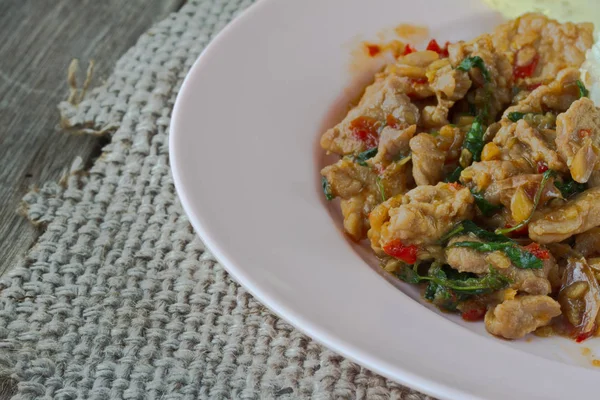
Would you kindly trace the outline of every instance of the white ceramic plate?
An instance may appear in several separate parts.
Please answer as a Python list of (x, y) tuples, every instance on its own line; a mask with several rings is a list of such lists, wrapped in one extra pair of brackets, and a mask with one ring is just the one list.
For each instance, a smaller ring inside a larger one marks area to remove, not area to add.
[(273, 311), (326, 346), (387, 377), (440, 398), (538, 399), (591, 398), (597, 396), (600, 373), (590, 365), (594, 352), (600, 353), (598, 338), (583, 343), (593, 351), (591, 356), (582, 356), (581, 346), (562, 338), (538, 338), (509, 342), (488, 336), (482, 323), (466, 323), (454, 316), (442, 314), (420, 300), (415, 289), (383, 277), (367, 251), (350, 243), (341, 232), (341, 221), (336, 207), (323, 201), (318, 172), (324, 161), (317, 141), (324, 129), (341, 118), (348, 99), (356, 93), (358, 77), (352, 54), (360, 40), (376, 40), (378, 33), (403, 23), (429, 26), (431, 35), (441, 41), (467, 39), (493, 28), (500, 18), (476, 0), (261, 0), (225, 29), (203, 53), (185, 80), (174, 110), (170, 136), (171, 160), (177, 191), (195, 229), (233, 277)]

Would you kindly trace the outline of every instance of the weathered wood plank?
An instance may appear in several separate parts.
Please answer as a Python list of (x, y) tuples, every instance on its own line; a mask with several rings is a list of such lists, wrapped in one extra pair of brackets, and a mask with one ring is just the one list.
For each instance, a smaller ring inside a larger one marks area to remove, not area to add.
[(80, 58), (84, 69), (89, 59), (96, 60), (95, 84), (108, 76), (117, 59), (154, 23), (180, 7), (184, 0), (54, 0), (50, 1), (30, 0), (1, 0), (0, 5), (0, 107), (0, 277), (32, 246), (39, 234), (38, 230), (15, 212), (21, 199), (31, 185), (57, 179), (78, 155), (88, 162), (98, 153), (103, 139), (82, 135), (70, 135), (57, 130), (59, 119), (56, 105), (67, 97), (66, 72), (72, 58)]

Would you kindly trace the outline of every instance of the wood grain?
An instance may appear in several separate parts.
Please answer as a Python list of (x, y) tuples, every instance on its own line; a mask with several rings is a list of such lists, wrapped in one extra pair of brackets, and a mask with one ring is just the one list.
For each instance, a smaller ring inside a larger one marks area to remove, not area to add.
[(181, 6), (184, 0), (51, 0), (0, 0), (0, 105), (0, 276), (12, 267), (34, 243), (40, 232), (25, 219), (16, 213), (20, 200), (33, 184), (40, 185), (49, 180), (56, 180), (78, 155), (88, 164), (97, 155), (104, 142), (100, 138), (82, 135), (71, 135), (58, 130), (59, 117), (56, 105), (68, 95), (66, 79), (68, 65), (73, 58), (80, 58), (83, 70), (87, 67), (87, 60), (96, 60), (93, 86), (108, 76), (119, 57), (136, 42), (137, 38), (153, 24)]

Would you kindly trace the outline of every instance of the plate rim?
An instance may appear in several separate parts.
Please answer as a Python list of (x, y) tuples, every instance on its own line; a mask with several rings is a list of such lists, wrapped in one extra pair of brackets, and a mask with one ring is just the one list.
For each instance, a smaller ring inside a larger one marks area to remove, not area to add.
[[(327, 348), (372, 371), (391, 380), (429, 395), (444, 399), (470, 399), (483, 398), (467, 388), (451, 386), (437, 381), (431, 377), (413, 373), (406, 363), (391, 366), (366, 353), (361, 349), (349, 344), (319, 327), (317, 323), (312, 322), (297, 313), (294, 309), (280, 303), (274, 294), (261, 289), (251, 277), (244, 273), (244, 268), (232, 260), (224, 246), (213, 239), (209, 229), (204, 226), (201, 215), (197, 213), (193, 205), (193, 201), (185, 187), (183, 175), (185, 170), (178, 155), (181, 117), (185, 98), (204, 63), (209, 62), (212, 52), (221, 45), (237, 30), (263, 9), (283, 0), (257, 0), (229, 23), (213, 37), (197, 58), (183, 80), (173, 108), (169, 130), (169, 162), (177, 195), (187, 216), (196, 233), (234, 280), (245, 289), (262, 304), (282, 320), (287, 322), (304, 334)], [(588, 371), (582, 368), (561, 364), (556, 361), (545, 359), (544, 362), (558, 365), (565, 370)], [(538, 357), (515, 349), (507, 348), (507, 351), (516, 351), (528, 357)], [(391, 370), (400, 371), (400, 374), (391, 374)], [(465, 329), (465, 334), (472, 333)]]

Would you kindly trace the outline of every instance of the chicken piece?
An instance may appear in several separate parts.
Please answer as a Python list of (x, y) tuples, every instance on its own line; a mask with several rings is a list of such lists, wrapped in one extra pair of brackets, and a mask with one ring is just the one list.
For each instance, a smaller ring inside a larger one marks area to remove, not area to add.
[(549, 294), (552, 288), (549, 279), (549, 275), (553, 269), (558, 268), (555, 260), (551, 257), (543, 261), (543, 269), (524, 269), (515, 267), (504, 253), (497, 251), (488, 253), (482, 252), (467, 248), (452, 248), (452, 244), (459, 242), (466, 241), (482, 242), (482, 240), (472, 235), (464, 235), (451, 239), (445, 251), (446, 259), (449, 266), (461, 272), (469, 272), (477, 274), (484, 274), (488, 272), (490, 267), (494, 268), (501, 274), (507, 277), (512, 281), (511, 288), (520, 292), (524, 292), (530, 294), (542, 295)]
[(600, 225), (600, 187), (596, 187), (581, 193), (561, 206), (538, 213), (534, 217), (528, 228), (530, 238), (539, 243), (553, 243), (562, 241), (573, 235), (581, 233)]
[(453, 225), (463, 220), (472, 218), (474, 214), (473, 197), (468, 189), (455, 184), (439, 183), (435, 186), (419, 186), (403, 195), (397, 196), (390, 199), (374, 209), (370, 217), (371, 228), (368, 235), (375, 253), (382, 254), (382, 246), (394, 240), (398, 240), (405, 245), (412, 245), (423, 246), (435, 244)]
[(345, 230), (354, 240), (358, 241), (364, 239), (369, 228), (368, 215), (371, 210), (382, 201), (382, 189), (385, 196), (391, 196), (400, 193), (404, 193), (412, 182), (408, 166), (396, 163), (390, 164), (383, 172), (379, 179), (375, 170), (368, 166), (362, 166), (346, 158), (322, 169), (321, 173), (327, 180), (335, 197), (341, 198), (341, 206)]
[(559, 153), (568, 166), (574, 180), (581, 183), (587, 182), (590, 178), (593, 172), (600, 169), (599, 155), (600, 151), (600, 110), (596, 108), (593, 102), (587, 98), (582, 98), (572, 103), (567, 111), (557, 117), (557, 130), (556, 143)]
[(427, 74), (430, 81), (430, 87), (434, 90), (437, 97), (455, 102), (461, 99), (466, 95), (472, 84), (472, 83), (467, 72), (453, 68), (448, 59), (442, 59), (430, 65)]
[(321, 147), (327, 151), (343, 155), (355, 154), (377, 146), (379, 139), (379, 131), (391, 119), (396, 126), (416, 124), (419, 120), (419, 109), (411, 103), (410, 98), (404, 93), (412, 87), (407, 83), (407, 79), (392, 75), (377, 80), (366, 89), (358, 105), (349, 111), (346, 117), (338, 124), (324, 133), (321, 139)]
[(462, 235), (451, 239), (446, 247), (445, 252), (446, 260), (449, 266), (461, 272), (468, 272), (478, 274), (484, 274), (489, 272), (489, 267), (490, 263), (486, 260), (485, 254), (468, 248), (450, 247), (455, 243), (465, 241), (483, 242), (480, 239), (471, 235)]
[(521, 338), (540, 327), (548, 325), (553, 318), (561, 314), (560, 304), (547, 295), (529, 295), (527, 296), (521, 296), (511, 300), (507, 300), (491, 309), (488, 310), (485, 316), (485, 324), (486, 328), (491, 334), (508, 339), (516, 339)]
[(381, 79), (391, 75), (403, 78), (402, 80), (404, 87), (402, 92), (407, 94), (414, 99), (423, 99), (434, 96), (434, 92), (429, 83), (427, 76), (429, 66), (439, 60), (439, 54), (432, 51), (417, 51), (400, 57), (396, 63), (388, 65), (382, 72), (376, 75), (377, 79)]
[(575, 240), (575, 244), (574, 248), (577, 252), (581, 253), (584, 257), (595, 256), (600, 254), (600, 227), (596, 227), (589, 230), (580, 234), (576, 235)]
[(444, 151), (438, 148), (436, 138), (427, 133), (421, 133), (410, 140), (410, 149), (412, 153), (413, 170), (413, 176), (417, 185), (434, 185), (441, 181), (444, 177), (443, 172), (446, 155)]
[(527, 154), (526, 158), (533, 164), (543, 163), (549, 168), (559, 172), (566, 172), (567, 168), (565, 164), (559, 156), (556, 150), (556, 147), (552, 141), (546, 140), (537, 130), (530, 127), (526, 121), (521, 120), (516, 123), (515, 135), (518, 140), (527, 147)]
[(500, 181), (516, 175), (534, 172), (533, 167), (525, 160), (521, 158), (513, 160), (496, 160), (476, 162), (462, 171), (460, 181), (469, 187), (478, 191), (483, 191), (494, 182)]
[(438, 127), (448, 124), (448, 114), (450, 109), (455, 103), (466, 95), (472, 83), (467, 72), (453, 68), (448, 58), (444, 58), (433, 63), (428, 67), (427, 76), (430, 83), (430, 87), (434, 90), (437, 100), (437, 105), (429, 105), (424, 107), (422, 115), (422, 125), (427, 128)]
[(511, 112), (532, 113), (540, 114), (548, 110), (552, 110), (557, 113), (566, 111), (571, 105), (575, 101), (580, 97), (577, 82), (580, 78), (580, 71), (576, 68), (566, 68), (558, 73), (556, 77), (551, 77), (552, 81), (545, 85), (542, 85), (529, 92), (525, 98), (521, 100), (515, 105), (507, 108), (503, 115), (505, 120)]
[(493, 141), (501, 150), (500, 159), (505, 160), (513, 160), (522, 159), (526, 160), (528, 164), (536, 166), (543, 165), (558, 172), (568, 172), (567, 167), (557, 152), (555, 142), (555, 136), (553, 131), (548, 129), (538, 129), (531, 126), (524, 118), (515, 123), (505, 120), (501, 121), (501, 127), (496, 134)]
[(382, 130), (378, 147), (378, 151), (373, 159), (373, 163), (386, 166), (391, 162), (406, 155), (410, 152), (409, 142), (416, 132), (416, 125), (412, 125), (405, 129), (395, 129), (390, 127), (386, 127)]
[[(492, 37), (495, 50), (509, 56), (514, 67), (514, 74), (520, 87), (547, 81), (552, 79), (563, 69), (569, 67), (579, 68), (585, 59), (585, 53), (593, 45), (593, 24), (585, 23), (576, 24), (570, 23), (560, 23), (541, 14), (530, 13), (509, 21), (497, 27)], [(520, 49), (515, 54), (514, 49)]]
[[(501, 204), (506, 207), (510, 208), (517, 190), (520, 188), (526, 192), (532, 202), (533, 198), (538, 189), (543, 177), (542, 174), (523, 174), (510, 177), (502, 180), (496, 181), (489, 185), (484, 193), (485, 199), (489, 202), (496, 205)], [(554, 184), (553, 180), (548, 180), (542, 192), (540, 199), (540, 204), (544, 204), (551, 199), (561, 197), (561, 193)]]
[(505, 53), (495, 51), (491, 35), (485, 34), (470, 42), (459, 42), (451, 44), (448, 47), (450, 61), (453, 67), (459, 66), (462, 61), (469, 57), (480, 57), (483, 61), (485, 67), (489, 73), (490, 81), (486, 83), (483, 75), (479, 68), (470, 68), (469, 73), (470, 79), (476, 84), (476, 88), (470, 92), (468, 97), (471, 103), (479, 109), (487, 108), (489, 116), (493, 118), (510, 103), (512, 96), (512, 66), (510, 60)]

